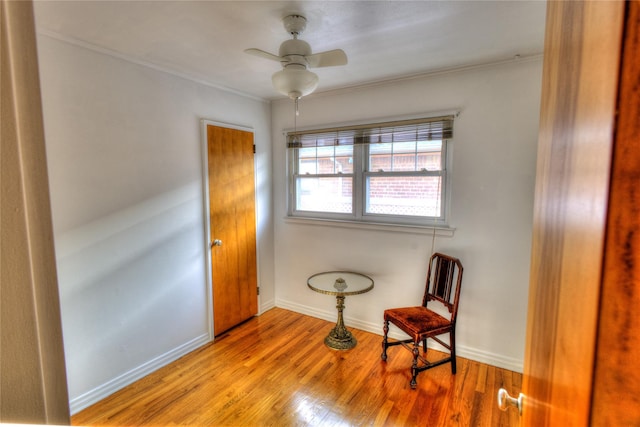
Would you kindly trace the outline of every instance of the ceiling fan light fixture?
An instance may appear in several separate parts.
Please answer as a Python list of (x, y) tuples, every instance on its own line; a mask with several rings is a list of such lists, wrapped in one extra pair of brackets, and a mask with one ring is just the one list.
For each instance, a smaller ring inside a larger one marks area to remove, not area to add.
[(288, 96), (292, 99), (296, 99), (311, 93), (317, 88), (319, 79), (316, 74), (306, 69), (304, 66), (296, 67), (290, 65), (284, 68), (284, 69), (273, 74), (272, 81), (274, 88), (279, 92)]

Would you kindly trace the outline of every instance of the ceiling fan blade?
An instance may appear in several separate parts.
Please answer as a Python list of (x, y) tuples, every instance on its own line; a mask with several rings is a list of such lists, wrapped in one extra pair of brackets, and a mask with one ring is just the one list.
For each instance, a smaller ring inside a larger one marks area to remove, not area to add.
[(346, 55), (344, 51), (339, 49), (323, 52), (322, 52), (306, 56), (305, 57), (310, 67), (324, 67), (346, 65), (348, 61)]
[(245, 49), (244, 52), (249, 54), (267, 59), (280, 62), (285, 61), (287, 61), (287, 59), (256, 48), (248, 48), (250, 49)]

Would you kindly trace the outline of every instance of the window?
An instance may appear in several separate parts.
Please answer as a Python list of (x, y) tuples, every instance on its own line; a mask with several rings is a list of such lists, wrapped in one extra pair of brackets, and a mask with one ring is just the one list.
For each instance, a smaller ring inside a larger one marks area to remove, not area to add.
[(446, 225), (447, 188), (447, 143), (453, 137), (453, 116), (441, 117), (293, 132), (286, 134), (289, 160), (289, 216), (382, 223), (417, 225)]

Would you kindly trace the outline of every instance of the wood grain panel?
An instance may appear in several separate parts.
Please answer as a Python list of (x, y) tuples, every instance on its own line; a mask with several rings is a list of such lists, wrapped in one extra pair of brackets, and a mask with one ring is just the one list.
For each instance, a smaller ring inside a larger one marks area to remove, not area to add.
[(211, 240), (220, 239), (223, 245), (211, 247), (214, 324), (214, 333), (217, 335), (249, 318), (257, 313), (257, 275), (255, 193), (253, 133), (241, 130), (207, 125), (208, 149), (209, 201)]
[(359, 344), (349, 352), (328, 349), (322, 342), (333, 323), (281, 309), (275, 308), (219, 336), (213, 343), (195, 351), (77, 414), (71, 419), (74, 425), (92, 426), (175, 425), (248, 426), (357, 425), (392, 426), (444, 426), (505, 427), (518, 425), (517, 413), (499, 411), (494, 403), (497, 390), (502, 386), (519, 387), (523, 375), (458, 357), (458, 372), (454, 377), (446, 364), (421, 375), (417, 391), (409, 387), (412, 354), (399, 348), (390, 349), (387, 363), (380, 360), (381, 336), (353, 329)]
[(610, 162), (618, 78), (624, 4), (620, 2), (548, 2), (543, 74), (538, 159), (535, 197), (527, 340), (523, 389), (526, 396), (523, 421), (525, 426), (567, 425), (587, 425), (591, 406), (591, 389), (598, 310)]
[(640, 77), (640, 2), (634, 1), (628, 4), (625, 40), (618, 106), (618, 118), (612, 168), (606, 245), (602, 289), (601, 320), (599, 327), (594, 388), (594, 402), (592, 418), (592, 425), (626, 426), (640, 426), (640, 371), (636, 368), (640, 357), (640, 317), (637, 310), (640, 305)]

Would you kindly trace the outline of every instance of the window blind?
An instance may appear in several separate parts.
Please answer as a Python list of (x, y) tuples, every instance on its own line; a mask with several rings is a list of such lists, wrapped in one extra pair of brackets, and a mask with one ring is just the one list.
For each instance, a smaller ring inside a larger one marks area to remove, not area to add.
[(454, 115), (445, 116), (361, 125), (292, 132), (287, 134), (287, 148), (299, 148), (348, 145), (417, 141), (422, 141), (452, 139)]

